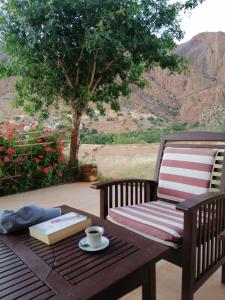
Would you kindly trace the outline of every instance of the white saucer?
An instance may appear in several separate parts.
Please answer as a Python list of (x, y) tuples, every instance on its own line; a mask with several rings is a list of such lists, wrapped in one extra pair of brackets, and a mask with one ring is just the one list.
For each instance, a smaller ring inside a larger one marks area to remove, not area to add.
[(109, 243), (109, 239), (107, 237), (103, 236), (102, 235), (101, 242), (101, 243), (99, 247), (94, 247), (96, 248), (90, 247), (87, 243), (87, 237), (84, 238), (80, 240), (78, 246), (79, 244), (79, 248), (85, 251), (93, 252), (94, 251), (99, 251), (105, 249), (107, 246), (108, 248)]

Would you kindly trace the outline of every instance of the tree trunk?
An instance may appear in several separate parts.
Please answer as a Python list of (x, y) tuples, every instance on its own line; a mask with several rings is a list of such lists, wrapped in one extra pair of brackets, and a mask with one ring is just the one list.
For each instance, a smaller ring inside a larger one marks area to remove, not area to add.
[(74, 109), (72, 117), (72, 131), (71, 135), (70, 152), (70, 161), (71, 165), (75, 167), (75, 170), (78, 166), (78, 154), (79, 148), (80, 130), (80, 125), (82, 114), (83, 113)]

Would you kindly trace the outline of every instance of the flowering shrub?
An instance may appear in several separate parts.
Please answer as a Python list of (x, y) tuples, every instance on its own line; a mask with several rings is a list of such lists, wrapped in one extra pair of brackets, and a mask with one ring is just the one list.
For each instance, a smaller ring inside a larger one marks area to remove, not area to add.
[(40, 132), (32, 132), (25, 138), (21, 138), (17, 132), (10, 131), (3, 135), (0, 132), (0, 195), (8, 194), (46, 186), (62, 182), (66, 173), (68, 176), (68, 162), (63, 154), (64, 146), (63, 148), (64, 143), (62, 134), (58, 132), (46, 131), (40, 136)]

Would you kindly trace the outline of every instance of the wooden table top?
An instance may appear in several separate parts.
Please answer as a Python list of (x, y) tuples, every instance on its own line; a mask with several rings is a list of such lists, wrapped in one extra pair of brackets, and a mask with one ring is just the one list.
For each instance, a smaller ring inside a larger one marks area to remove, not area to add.
[(155, 263), (169, 253), (170, 248), (156, 242), (148, 240), (132, 232), (118, 226), (107, 221), (81, 211), (76, 210), (67, 206), (62, 206), (63, 213), (74, 211), (90, 216), (94, 225), (99, 225), (105, 227), (105, 235), (110, 239), (110, 244), (108, 248), (99, 252), (92, 253), (83, 251), (78, 247), (79, 240), (85, 236), (84, 231), (49, 246), (29, 236), (29, 232), (10, 235), (0, 235), (0, 299), (10, 300), (11, 299), (34, 299), (38, 300), (51, 299), (80, 299), (93, 299), (103, 291), (112, 287), (118, 282), (133, 272), (142, 268), (147, 267), (151, 264)]

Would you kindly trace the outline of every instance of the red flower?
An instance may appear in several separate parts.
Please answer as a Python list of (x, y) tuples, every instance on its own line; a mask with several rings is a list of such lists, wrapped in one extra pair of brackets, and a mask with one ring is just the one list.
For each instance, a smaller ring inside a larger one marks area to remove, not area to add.
[(45, 147), (45, 151), (48, 153), (52, 152), (51, 151), (50, 147), (47, 147), (46, 149)]
[(48, 168), (44, 168), (43, 171), (43, 173), (48, 174), (49, 170)]
[(57, 147), (57, 149), (60, 153), (61, 152), (63, 151), (63, 147), (61, 145)]
[(45, 157), (43, 155), (39, 155), (39, 158), (42, 159)]
[(51, 165), (47, 168), (52, 171), (53, 169), (53, 167)]
[(4, 162), (7, 163), (11, 161), (9, 157), (8, 159), (7, 155), (5, 158), (4, 156)]
[(61, 143), (63, 141), (59, 138), (56, 139), (57, 143)]
[(49, 143), (47, 142), (43, 142), (45, 143), (42, 143), (43, 148), (44, 147), (48, 146)]
[(63, 176), (61, 172), (58, 172), (58, 176), (61, 177)]
[(53, 162), (53, 167), (57, 167), (59, 165), (55, 162)]
[(7, 138), (13, 137), (14, 133), (13, 135), (13, 131), (8, 131), (6, 135)]
[(0, 147), (0, 152), (2, 152), (4, 148), (5, 147)]
[(34, 159), (36, 163), (39, 163), (40, 161), (40, 159), (38, 158), (36, 158)]
[(62, 155), (59, 157), (59, 161), (63, 161), (64, 159), (64, 155)]
[(10, 155), (11, 155), (15, 154), (15, 150), (14, 150), (10, 148), (6, 150), (8, 151), (6, 152)]
[(61, 131), (60, 133), (63, 137), (65, 135), (65, 131)]
[(42, 139), (39, 138), (37, 139), (36, 140), (37, 143), (42, 143)]

